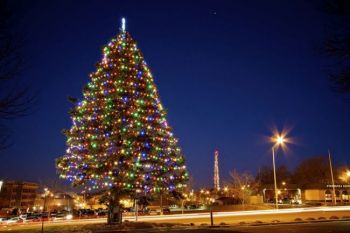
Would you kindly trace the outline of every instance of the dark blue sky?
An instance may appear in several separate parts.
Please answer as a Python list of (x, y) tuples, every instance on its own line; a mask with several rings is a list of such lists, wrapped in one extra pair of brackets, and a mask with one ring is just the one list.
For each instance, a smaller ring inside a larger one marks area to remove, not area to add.
[(14, 144), (10, 149), (0, 152), (0, 178), (32, 180), (56, 178), (54, 160), (65, 152), (65, 138), (61, 133), (61, 129), (70, 127), (71, 123), (68, 113), (71, 106), (66, 96), (80, 97), (83, 85), (88, 82), (88, 74), (96, 69), (94, 65), (102, 58), (101, 49), (118, 31), (121, 17), (127, 17), (127, 29), (137, 41), (154, 76), (163, 104), (168, 111), (169, 121), (187, 159), (187, 164), (197, 186), (212, 185), (213, 154), (216, 147), (220, 152), (220, 173), (223, 180), (229, 179), (228, 172), (233, 169), (255, 171), (259, 166), (271, 164), (270, 145), (263, 140), (264, 135), (270, 135), (270, 129), (274, 124), (278, 127), (292, 127), (291, 135), (296, 138), (298, 143), (290, 146), (289, 153), (278, 153), (277, 165), (285, 164), (292, 167), (305, 157), (327, 153), (328, 147), (333, 151), (335, 162), (349, 165), (350, 140), (350, 103), (344, 102), (342, 98), (330, 91), (325, 71), (326, 60), (316, 51), (324, 36), (325, 18), (319, 10), (319, 3), (315, 1), (213, 1), (193, 3), (188, 1), (71, 1), (30, 1), (16, 4), (23, 22), (27, 39), (25, 46), (28, 67), (23, 75), (34, 91), (39, 90), (39, 103), (35, 113), (27, 117), (8, 123), (12, 127)]

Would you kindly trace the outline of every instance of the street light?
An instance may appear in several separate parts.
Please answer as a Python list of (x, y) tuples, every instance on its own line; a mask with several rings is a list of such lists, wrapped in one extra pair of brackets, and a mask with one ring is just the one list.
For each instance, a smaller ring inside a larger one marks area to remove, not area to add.
[[(41, 233), (45, 232), (44, 231), (44, 221), (43, 216), (44, 218), (44, 213), (46, 205), (47, 197), (50, 193), (51, 192), (47, 189), (49, 188), (44, 188), (44, 196), (43, 194), (44, 199), (43, 208), (41, 214), (42, 225), (41, 229)], [(48, 212), (48, 221), (49, 219), (50, 215)]]
[(276, 141), (276, 143), (280, 145), (284, 143), (285, 141), (284, 137), (282, 136), (277, 136)]
[(245, 193), (246, 185), (242, 185), (244, 186), (241, 186), (242, 194), (242, 205), (244, 211), (245, 208)]
[(283, 135), (277, 134), (272, 139), (273, 142), (275, 143), (272, 148), (273, 165), (274, 179), (274, 183), (275, 199), (276, 209), (278, 209), (278, 200), (277, 183), (276, 176), (275, 159), (275, 147), (283, 146), (286, 140)]

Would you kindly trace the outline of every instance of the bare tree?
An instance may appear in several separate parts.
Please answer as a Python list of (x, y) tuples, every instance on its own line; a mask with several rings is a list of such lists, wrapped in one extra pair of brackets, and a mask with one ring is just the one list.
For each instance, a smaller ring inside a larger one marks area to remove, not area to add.
[(324, 5), (323, 10), (327, 15), (329, 19), (327, 26), (327, 37), (324, 43), (323, 48), (324, 53), (333, 59), (334, 63), (331, 68), (329, 74), (332, 89), (336, 92), (345, 95), (346, 98), (350, 98), (350, 1), (346, 0), (326, 0)]
[[(259, 184), (264, 185), (270, 185), (274, 183), (274, 181), (273, 168), (269, 166), (264, 166), (260, 168), (259, 169), (256, 175), (255, 179)], [(279, 181), (284, 182), (290, 183), (291, 177), (291, 173), (288, 168), (284, 165), (283, 165), (276, 167), (276, 176), (278, 177)]]
[(231, 175), (232, 180), (229, 186), (230, 186), (230, 190), (234, 196), (238, 198), (241, 202), (244, 208), (244, 205), (247, 201), (250, 195), (251, 195), (256, 191), (257, 185), (254, 178), (252, 174), (248, 172), (238, 173), (234, 168), (234, 170), (230, 172), (230, 177)]
[(24, 66), (21, 52), (23, 43), (23, 38), (16, 30), (16, 22), (13, 11), (10, 6), (9, 2), (5, 0), (0, 0), (0, 149), (4, 149), (10, 145), (9, 141), (10, 131), (4, 123), (4, 120), (12, 119), (24, 116), (30, 113), (30, 110), (35, 99), (35, 97), (29, 94), (27, 88), (22, 88), (18, 86), (18, 79), (23, 70)]

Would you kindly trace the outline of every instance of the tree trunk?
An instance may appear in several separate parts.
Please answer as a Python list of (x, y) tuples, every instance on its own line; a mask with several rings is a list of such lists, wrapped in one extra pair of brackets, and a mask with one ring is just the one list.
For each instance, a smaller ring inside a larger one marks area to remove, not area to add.
[(122, 213), (120, 203), (120, 196), (118, 192), (119, 191), (112, 190), (111, 192), (111, 196), (110, 203), (108, 207), (109, 208), (108, 215), (107, 223), (110, 224), (121, 224), (122, 222)]
[(163, 215), (163, 194), (161, 191), (160, 196), (160, 215)]

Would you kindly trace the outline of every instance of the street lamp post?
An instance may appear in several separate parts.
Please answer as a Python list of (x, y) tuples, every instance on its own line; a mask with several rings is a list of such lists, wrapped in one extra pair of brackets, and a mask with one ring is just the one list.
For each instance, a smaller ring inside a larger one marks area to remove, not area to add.
[(242, 205), (244, 211), (245, 209), (245, 186), (244, 184), (241, 188), (242, 192)]
[[(43, 216), (44, 218), (44, 213), (46, 206), (47, 194), (48, 196), (49, 192), (47, 188), (45, 188), (44, 191), (44, 198), (43, 209), (41, 215), (41, 222), (42, 222), (41, 226), (42, 224), (41, 229), (41, 233), (45, 232), (44, 231), (44, 221)], [(48, 218), (49, 220), (49, 216), (48, 214)]]
[(215, 225), (214, 224), (213, 215), (213, 207), (212, 209), (213, 205), (213, 201), (214, 200), (210, 199), (210, 214), (211, 226)]
[(272, 152), (273, 164), (274, 180), (274, 185), (275, 199), (276, 209), (278, 209), (278, 200), (277, 185), (276, 175), (275, 162), (275, 151), (273, 146), (272, 148)]
[(274, 142), (275, 140), (275, 145), (273, 145), (272, 150), (273, 169), (274, 177), (274, 185), (275, 199), (276, 209), (278, 209), (278, 195), (276, 174), (275, 161), (275, 147), (282, 146), (284, 144), (285, 140), (286, 139), (282, 136), (279, 135), (275, 137)]

